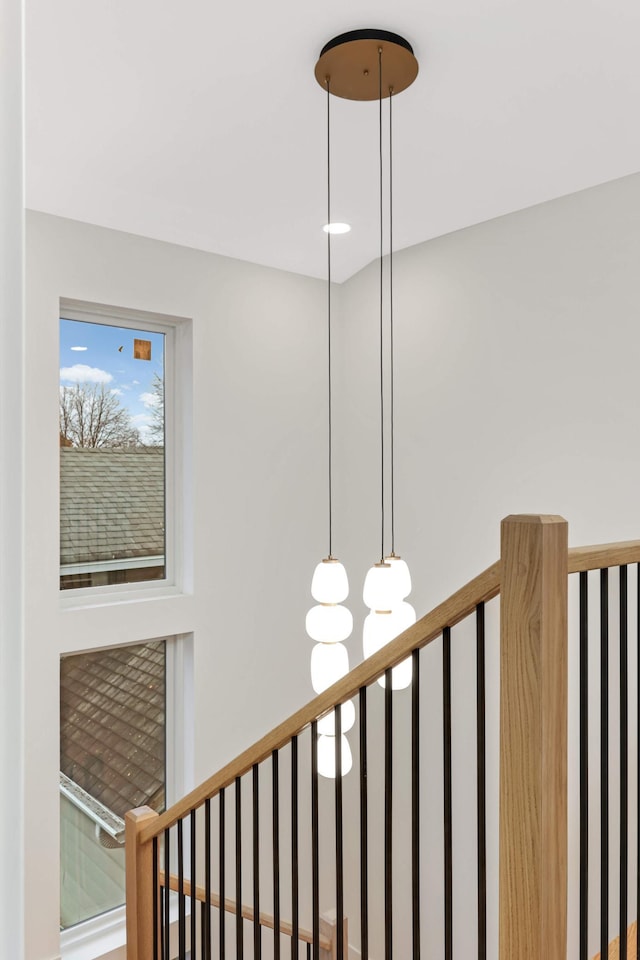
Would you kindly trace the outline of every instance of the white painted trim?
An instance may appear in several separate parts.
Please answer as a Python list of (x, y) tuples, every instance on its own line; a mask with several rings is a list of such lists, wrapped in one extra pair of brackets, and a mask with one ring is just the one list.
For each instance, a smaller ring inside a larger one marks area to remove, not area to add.
[(148, 584), (133, 583), (129, 584), (109, 585), (84, 589), (76, 589), (63, 591), (59, 601), (61, 612), (84, 609), (98, 608), (120, 604), (129, 604), (144, 601), (154, 601), (184, 596), (180, 589), (163, 581), (149, 581)]
[(25, 444), (25, 306), (24, 111), (24, 0), (0, 0), (0, 174), (0, 326), (2, 341), (0, 345), (0, 449), (12, 459), (10, 469), (5, 465), (0, 474), (0, 775), (2, 782), (0, 789), (0, 909), (1, 955), (21, 959), (25, 953), (25, 809), (25, 604), (24, 600)]
[[(189, 550), (192, 542), (192, 519), (185, 498), (190, 483), (191, 469), (191, 427), (192, 325), (190, 319), (62, 298), (59, 303), (59, 318), (122, 327), (127, 327), (165, 334), (164, 364), (165, 468), (165, 578), (161, 581), (148, 581), (152, 585), (182, 586), (186, 570), (191, 584), (192, 559), (185, 560), (185, 535), (189, 531)], [(76, 595), (108, 590), (111, 599), (110, 587), (85, 587), (70, 591), (61, 591), (61, 604), (69, 599), (63, 595), (70, 592)], [(104, 569), (132, 569), (122, 561), (119, 566)], [(60, 570), (62, 574), (76, 564)], [(135, 588), (140, 589), (141, 584), (133, 584)], [(86, 572), (83, 568), (75, 572)]]

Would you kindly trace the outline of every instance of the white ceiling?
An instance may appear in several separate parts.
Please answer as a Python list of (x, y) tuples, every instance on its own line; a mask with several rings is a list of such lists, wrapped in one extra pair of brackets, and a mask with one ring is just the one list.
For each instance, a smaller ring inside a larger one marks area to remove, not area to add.
[[(405, 246), (640, 170), (640, 4), (635, 0), (399, 0), (392, 5), (375, 0), (326, 0), (322, 5), (284, 0), (225, 3), (193, 0), (27, 0), (27, 205), (31, 208), (315, 276), (325, 275), (325, 98), (312, 73), (321, 46), (335, 34), (358, 27), (379, 27), (403, 34), (412, 44), (421, 67), (418, 80), (395, 101), (395, 246)], [(334, 100), (334, 218), (352, 222), (352, 233), (333, 242), (335, 279), (344, 279), (377, 256), (377, 105)]]

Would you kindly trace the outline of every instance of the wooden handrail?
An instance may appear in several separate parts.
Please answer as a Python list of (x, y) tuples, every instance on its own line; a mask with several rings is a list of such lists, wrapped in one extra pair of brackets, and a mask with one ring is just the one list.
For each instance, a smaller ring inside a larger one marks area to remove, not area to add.
[(347, 675), (311, 701), (167, 810), (140, 832), (139, 843), (147, 843), (231, 784), (269, 756), (286, 745), (313, 721), (319, 719), (335, 706), (355, 697), (361, 687), (368, 686), (384, 675), (385, 671), (402, 662), (415, 650), (425, 646), (441, 635), (444, 628), (454, 626), (474, 611), (477, 605), (499, 595), (500, 565), (498, 561), (476, 577), (375, 654), (366, 659)]
[[(140, 842), (146, 843), (228, 786), (270, 755), (287, 744), (313, 721), (319, 719), (335, 706), (353, 698), (361, 687), (368, 686), (384, 675), (385, 671), (406, 659), (414, 650), (425, 646), (439, 636), (444, 628), (454, 626), (474, 611), (476, 606), (497, 596), (500, 590), (500, 564), (499, 560), (468, 583), (386, 646), (359, 665), (346, 676), (307, 704), (211, 777), (198, 786), (141, 831)], [(568, 573), (572, 573), (629, 563), (640, 562), (640, 540), (569, 548)]]
[[(259, 916), (259, 925), (271, 929), (275, 929), (275, 918), (271, 915), (260, 911)], [(313, 933), (299, 926), (297, 936), (298, 940), (310, 944), (314, 942)], [(225, 897), (224, 904), (224, 911), (237, 916), (237, 901)], [(240, 912), (243, 919), (253, 921), (255, 916), (253, 908), (241, 903)], [(286, 936), (293, 937), (293, 927), (291, 923), (281, 920), (279, 924), (279, 932)], [(195, 898), (198, 902), (207, 903), (206, 891), (201, 885), (195, 884)], [(318, 940), (320, 950), (330, 951), (332, 946), (331, 940), (320, 933)], [(175, 892), (180, 892), (179, 877), (170, 873), (169, 889)], [(182, 883), (182, 891), (187, 898), (191, 897), (191, 882), (185, 878)], [(219, 909), (221, 905), (220, 896), (211, 892), (209, 900), (210, 905)], [(160, 870), (159, 877), (161, 887), (165, 886), (165, 872)]]
[(581, 572), (640, 562), (640, 540), (569, 548), (569, 573)]

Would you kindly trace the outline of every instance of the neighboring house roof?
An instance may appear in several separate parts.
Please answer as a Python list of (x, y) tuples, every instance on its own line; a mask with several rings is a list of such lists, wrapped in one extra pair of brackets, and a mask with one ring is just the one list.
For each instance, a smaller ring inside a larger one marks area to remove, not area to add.
[(164, 449), (160, 447), (114, 449), (88, 449), (62, 446), (60, 450), (61, 491), (60, 500), (60, 519), (61, 565), (68, 565), (140, 557), (160, 556), (164, 555)]
[(165, 753), (165, 647), (163, 639), (143, 644), (72, 655), (61, 660), (61, 750), (60, 769), (66, 776), (119, 817), (123, 818), (127, 810), (147, 804), (157, 811), (164, 809)]

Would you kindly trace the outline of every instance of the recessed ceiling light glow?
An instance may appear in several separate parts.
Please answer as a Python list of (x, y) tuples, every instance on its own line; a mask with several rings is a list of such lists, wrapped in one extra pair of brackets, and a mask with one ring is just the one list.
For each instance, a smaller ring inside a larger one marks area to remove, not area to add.
[(351, 229), (351, 225), (347, 223), (337, 222), (326, 224), (323, 227), (324, 232), (332, 234), (333, 235), (349, 233)]

